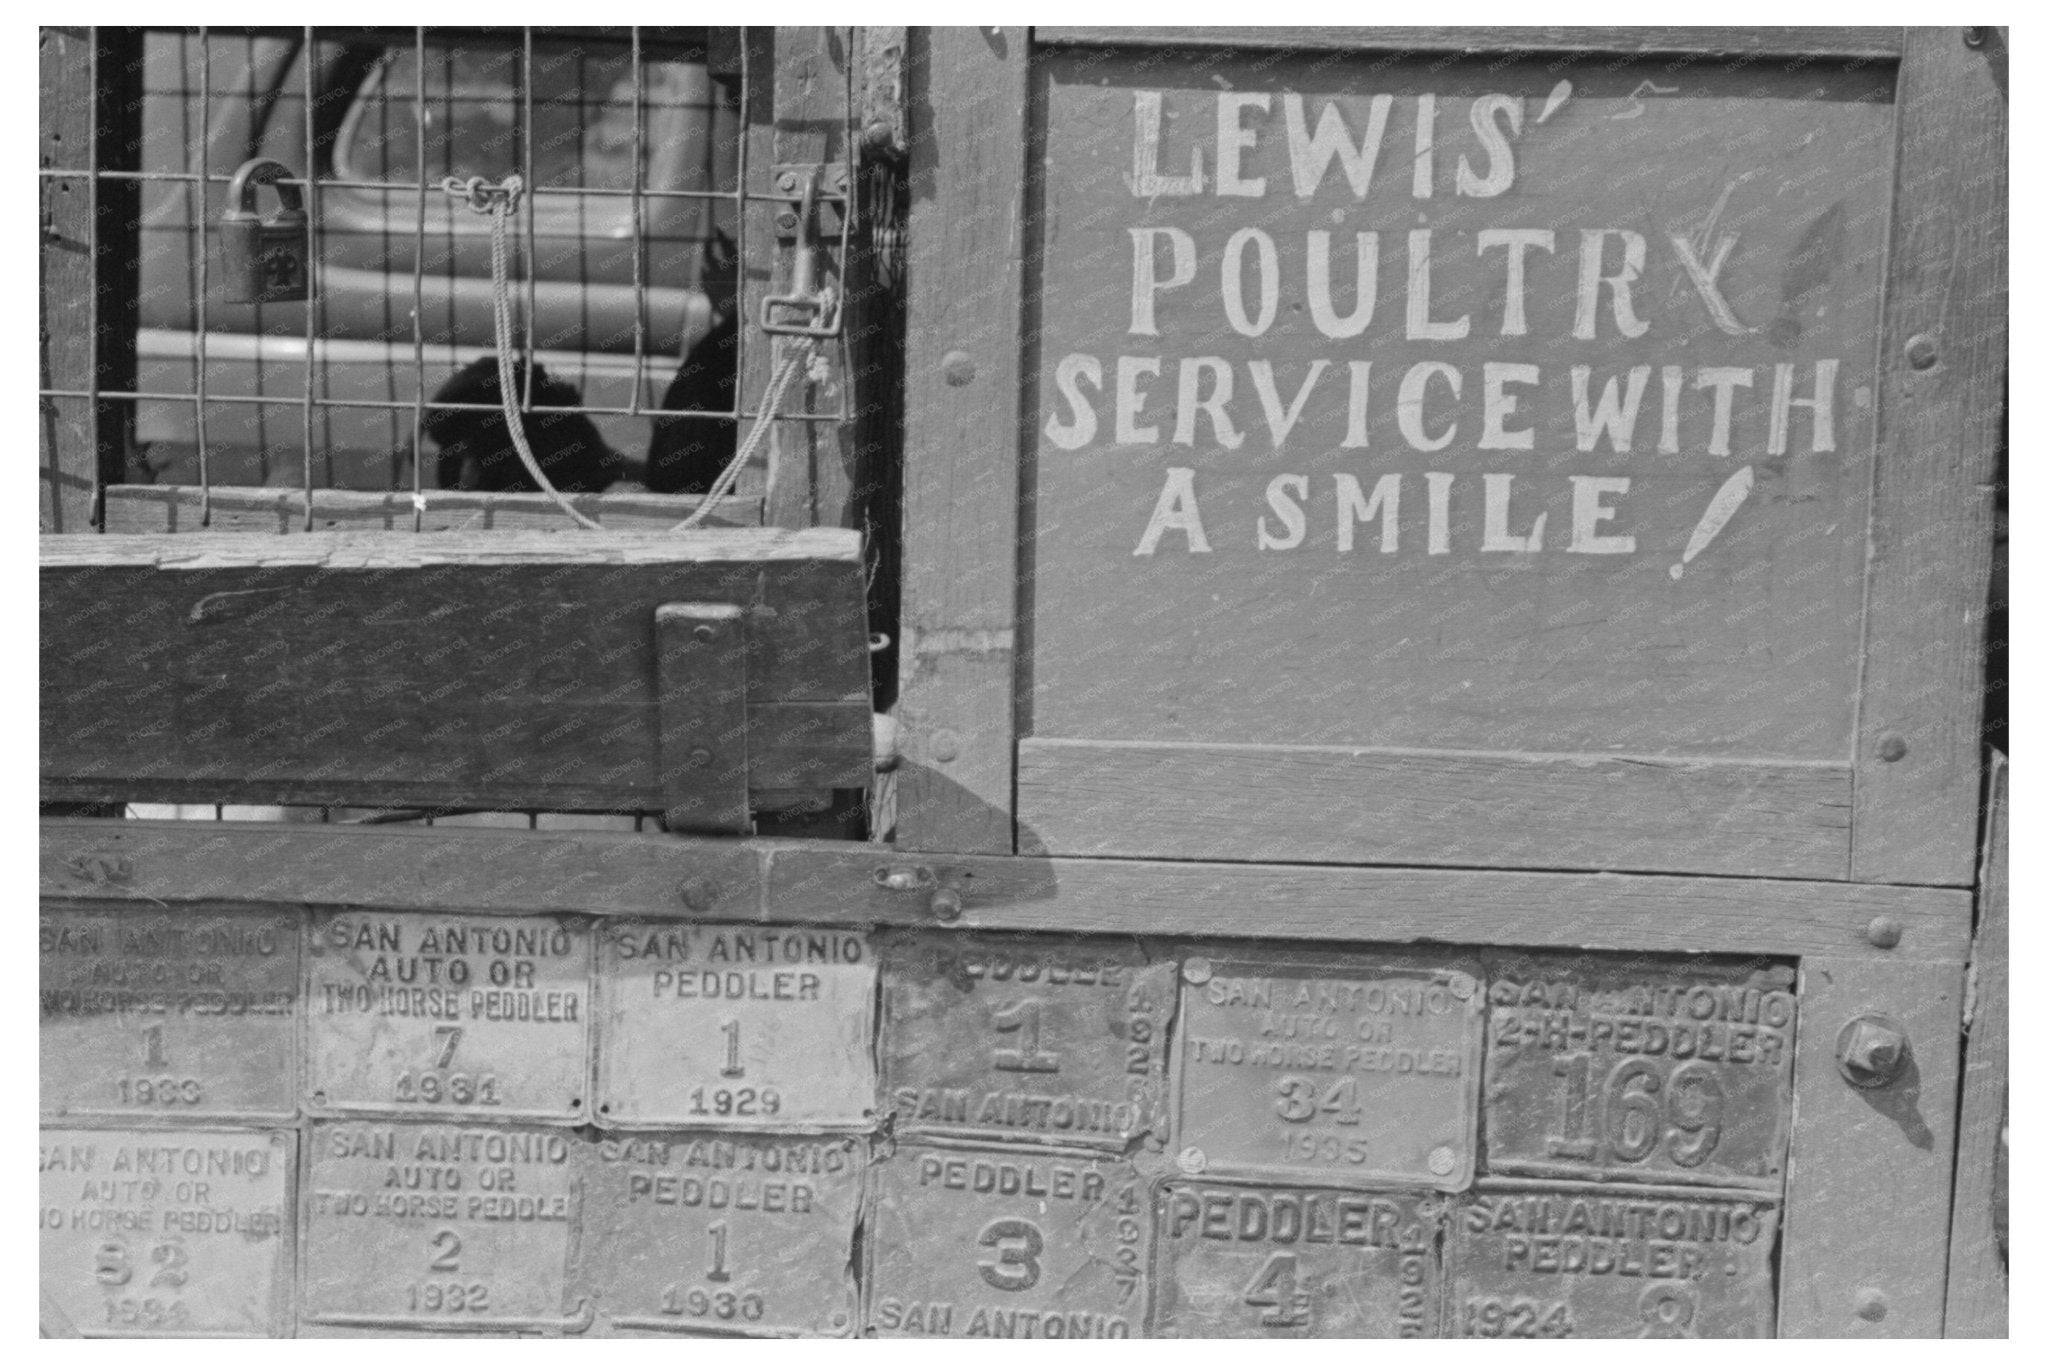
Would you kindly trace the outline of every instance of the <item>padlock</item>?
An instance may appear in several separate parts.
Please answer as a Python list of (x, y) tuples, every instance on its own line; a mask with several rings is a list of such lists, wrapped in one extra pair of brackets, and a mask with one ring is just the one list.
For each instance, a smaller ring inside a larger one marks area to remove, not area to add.
[[(228, 192), (229, 206), (220, 223), (221, 259), (228, 301), (236, 303), (303, 301), (311, 297), (309, 220), (299, 186), (282, 182), (294, 176), (290, 168), (274, 159), (257, 158), (244, 163), (233, 175)], [(280, 207), (266, 218), (256, 211), (257, 187), (264, 184), (274, 185)]]

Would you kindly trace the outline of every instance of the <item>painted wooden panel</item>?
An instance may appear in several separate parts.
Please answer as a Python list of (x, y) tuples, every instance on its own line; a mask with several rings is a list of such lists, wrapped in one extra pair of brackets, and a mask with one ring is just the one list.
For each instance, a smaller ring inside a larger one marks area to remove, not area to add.
[(1033, 92), (1044, 131), (1034, 290), (1040, 325), (1027, 477), (1031, 582), (1030, 733), (1051, 738), (1377, 746), (1836, 761), (1847, 759), (1860, 634), (1878, 297), (1891, 173), (1891, 70), (1885, 66), (1535, 63), (1279, 58), (1216, 88), (1212, 60), (1088, 51), (1046, 56)]

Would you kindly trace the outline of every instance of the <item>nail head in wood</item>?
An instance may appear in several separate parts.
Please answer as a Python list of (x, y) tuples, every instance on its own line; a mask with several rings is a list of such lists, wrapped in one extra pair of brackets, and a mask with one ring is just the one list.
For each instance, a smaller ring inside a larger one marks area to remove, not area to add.
[(1932, 337), (1924, 333), (1913, 335), (1907, 342), (1905, 352), (1908, 362), (1914, 369), (1923, 371), (1931, 368), (1936, 364), (1939, 357), (1938, 347)]
[(1884, 949), (1896, 947), (1902, 938), (1903, 930), (1899, 921), (1893, 917), (1880, 915), (1871, 919), (1866, 926), (1865, 933), (1866, 940), (1873, 946)]
[(1903, 737), (1895, 733), (1887, 733), (1879, 737), (1876, 750), (1878, 758), (1887, 763), (1899, 762), (1908, 753), (1908, 746)]

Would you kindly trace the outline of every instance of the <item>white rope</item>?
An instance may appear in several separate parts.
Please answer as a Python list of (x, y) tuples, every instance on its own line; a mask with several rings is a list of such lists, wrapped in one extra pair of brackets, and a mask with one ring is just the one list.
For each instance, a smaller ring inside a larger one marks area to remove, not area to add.
[(816, 347), (814, 340), (805, 337), (800, 344), (786, 352), (776, 368), (752, 428), (731, 459), (704, 495), (704, 500), (690, 516), (670, 529), (680, 532), (697, 528), (730, 493), (739, 476), (767, 434), (788, 384), (798, 369), (807, 367)]
[(515, 450), (533, 481), (570, 517), (587, 530), (601, 531), (600, 524), (579, 511), (548, 479), (528, 444), (515, 393), (516, 381), (511, 356), (513, 325), (507, 262), (506, 225), (524, 187), (520, 176), (510, 174), (495, 189), (485, 186), (480, 176), (464, 182), (450, 176), (442, 182), (444, 191), (466, 197), (472, 209), (486, 214), (491, 219), (491, 255), (496, 352), (502, 410)]
[[(586, 529), (600, 531), (602, 526), (579, 511), (548, 480), (527, 442), (514, 394), (515, 378), (511, 357), (512, 311), (507, 268), (506, 224), (524, 188), (521, 177), (510, 174), (495, 188), (474, 175), (465, 181), (450, 176), (441, 183), (445, 193), (465, 198), (472, 209), (490, 217), (494, 316), (502, 410), (517, 453), (534, 482), (569, 516)], [(777, 366), (750, 432), (704, 495), (698, 508), (671, 529), (679, 533), (696, 529), (731, 493), (732, 488), (768, 433), (788, 385), (798, 370), (808, 368), (817, 351), (816, 340), (807, 337), (784, 354)]]

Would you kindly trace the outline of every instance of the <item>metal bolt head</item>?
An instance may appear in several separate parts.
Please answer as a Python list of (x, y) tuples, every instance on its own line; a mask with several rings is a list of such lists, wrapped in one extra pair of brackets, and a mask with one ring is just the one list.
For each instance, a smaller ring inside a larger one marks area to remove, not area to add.
[(1895, 733), (1886, 733), (1878, 738), (1876, 752), (1879, 759), (1887, 763), (1899, 762), (1908, 752), (1908, 746), (1903, 737)]
[(1871, 919), (1866, 926), (1865, 933), (1866, 940), (1873, 946), (1884, 949), (1895, 948), (1902, 938), (1903, 929), (1899, 921), (1893, 917), (1880, 915)]
[(709, 623), (700, 623), (693, 628), (693, 635), (699, 642), (708, 642), (714, 639), (717, 633), (716, 628)]
[(1885, 1295), (1879, 1290), (1873, 1287), (1863, 1287), (1857, 1291), (1854, 1311), (1857, 1317), (1869, 1322), (1880, 1322), (1888, 1313), (1888, 1302)]
[(1905, 355), (1910, 365), (1917, 370), (1927, 370), (1935, 365), (1939, 357), (1937, 344), (1930, 335), (1923, 333), (1913, 335), (1906, 343)]
[(685, 908), (697, 912), (702, 912), (710, 908), (716, 898), (717, 886), (707, 878), (699, 876), (687, 879), (679, 889), (679, 897)]
[(1183, 1173), (1191, 1176), (1199, 1175), (1206, 1170), (1207, 1162), (1206, 1155), (1201, 1148), (1191, 1146), (1183, 1149), (1176, 1157), (1176, 1164)]
[(708, 766), (713, 760), (713, 753), (706, 748), (698, 747), (690, 750), (688, 754), (689, 766), (698, 767)]
[(1880, 1088), (1893, 1083), (1902, 1068), (1910, 1047), (1904, 1032), (1895, 1021), (1885, 1016), (1868, 1014), (1851, 1020), (1838, 1036), (1837, 1053), (1838, 1067), (1845, 1080), (1860, 1088)]
[(946, 353), (941, 359), (941, 370), (948, 385), (955, 387), (964, 386), (973, 380), (977, 372), (975, 361), (968, 353), (960, 350), (953, 350)]
[(796, 213), (789, 211), (783, 211), (776, 214), (775, 223), (778, 230), (785, 233), (794, 233), (800, 224)]
[(942, 887), (933, 893), (931, 900), (931, 908), (935, 918), (942, 922), (950, 923), (959, 919), (963, 911), (963, 901), (960, 893), (956, 888)]
[(797, 177), (794, 171), (782, 171), (777, 178), (777, 185), (782, 190), (792, 192), (797, 188)]
[(930, 737), (930, 755), (936, 761), (942, 763), (953, 762), (959, 755), (959, 737), (951, 730), (939, 730)]
[(1963, 32), (1963, 40), (1968, 47), (1975, 48), (1982, 47), (1988, 39), (1989, 28), (1981, 27), (1966, 27)]
[(1455, 1150), (1450, 1145), (1438, 1145), (1427, 1154), (1427, 1165), (1431, 1173), (1440, 1177), (1447, 1176), (1456, 1168), (1457, 1156)]
[(1213, 966), (1206, 957), (1194, 956), (1186, 959), (1182, 964), (1181, 975), (1188, 984), (1200, 986), (1208, 982), (1213, 975)]

